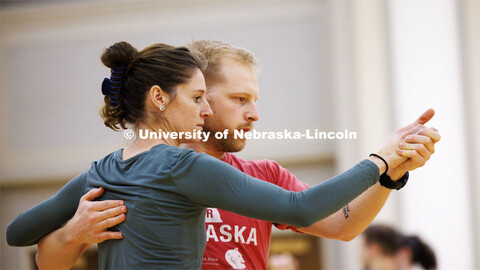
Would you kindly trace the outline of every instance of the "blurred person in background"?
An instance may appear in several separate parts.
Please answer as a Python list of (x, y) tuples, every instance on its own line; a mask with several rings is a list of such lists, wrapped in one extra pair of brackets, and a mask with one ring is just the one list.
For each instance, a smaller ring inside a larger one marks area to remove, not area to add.
[(396, 255), (396, 262), (398, 270), (408, 270), (416, 268), (416, 266), (420, 266), (424, 269), (437, 269), (437, 261), (436, 256), (432, 248), (419, 237), (414, 235), (409, 236), (402, 236), (402, 244)]
[(370, 225), (362, 234), (362, 244), (361, 259), (364, 270), (393, 270), (397, 269), (396, 262), (396, 253), (400, 250), (402, 243), (402, 236), (397, 230), (392, 227), (384, 225)]
[(423, 269), (437, 269), (437, 264), (436, 257), (431, 247), (417, 236), (406, 236), (390, 226), (384, 225), (370, 225), (362, 235), (362, 247), (361, 258), (364, 270), (389, 270), (393, 269), (398, 270), (406, 270), (415, 269), (418, 265)]

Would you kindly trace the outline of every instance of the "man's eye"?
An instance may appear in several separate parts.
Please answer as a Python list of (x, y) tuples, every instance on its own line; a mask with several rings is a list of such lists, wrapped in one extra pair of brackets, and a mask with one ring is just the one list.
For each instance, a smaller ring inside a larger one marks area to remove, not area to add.
[(246, 99), (243, 97), (238, 97), (237, 99), (241, 102), (245, 102)]
[(199, 96), (196, 96), (195, 98), (195, 102), (197, 102), (198, 103), (201, 99), (203, 97)]

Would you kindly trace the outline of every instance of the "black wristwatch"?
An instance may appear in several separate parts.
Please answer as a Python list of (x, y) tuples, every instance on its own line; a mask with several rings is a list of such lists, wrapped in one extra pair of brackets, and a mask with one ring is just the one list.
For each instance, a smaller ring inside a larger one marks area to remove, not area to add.
[(381, 175), (379, 181), (381, 185), (389, 189), (394, 189), (399, 190), (405, 186), (408, 180), (409, 176), (409, 172), (407, 171), (399, 180), (395, 181), (391, 180), (391, 179), (387, 174), (386, 172)]

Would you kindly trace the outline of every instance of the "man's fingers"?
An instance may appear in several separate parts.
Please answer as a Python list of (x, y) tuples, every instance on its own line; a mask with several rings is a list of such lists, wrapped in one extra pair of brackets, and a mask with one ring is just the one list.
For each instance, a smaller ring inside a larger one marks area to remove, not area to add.
[(125, 220), (126, 216), (125, 214), (123, 214), (110, 218), (106, 219), (100, 222), (99, 223), (100, 228), (102, 228), (106, 229), (112, 227), (121, 223)]
[(104, 188), (102, 187), (98, 188), (92, 189), (91, 190), (86, 193), (86, 194), (81, 197), (81, 201), (82, 200), (92, 201), (100, 196), (104, 193)]
[(424, 135), (421, 135), (415, 134), (413, 135), (409, 135), (405, 138), (405, 142), (408, 143), (416, 143), (425, 145), (425, 146), (432, 155), (435, 151), (435, 148), (433, 140), (431, 138)]
[(91, 209), (97, 211), (102, 211), (124, 205), (124, 202), (121, 200), (108, 200), (104, 201), (95, 201), (91, 203), (90, 208)]
[(89, 191), (83, 196), (82, 196), (80, 201), (91, 201), (91, 204), (89, 204), (89, 208), (92, 210), (97, 211), (102, 211), (107, 209), (116, 207), (124, 204), (125, 203), (121, 200), (115, 200), (97, 201), (93, 201), (97, 198), (101, 196), (104, 192), (104, 187), (99, 187), (101, 188), (96, 188)]
[(100, 220), (104, 220), (110, 218), (115, 217), (119, 215), (123, 214), (127, 212), (127, 210), (126, 206), (116, 206), (118, 207), (111, 208), (104, 211), (102, 213)]
[(97, 238), (98, 243), (100, 243), (107, 240), (114, 239), (121, 239), (123, 238), (123, 234), (120, 232), (105, 231), (105, 232), (100, 233)]
[(421, 115), (416, 121), (416, 123), (423, 125), (425, 124), (434, 116), (435, 112), (432, 108), (430, 108)]

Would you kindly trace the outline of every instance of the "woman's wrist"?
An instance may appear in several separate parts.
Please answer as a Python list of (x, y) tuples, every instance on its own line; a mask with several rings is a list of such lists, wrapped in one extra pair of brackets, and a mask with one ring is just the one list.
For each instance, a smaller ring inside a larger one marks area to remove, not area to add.
[(385, 172), (387, 167), (384, 161), (378, 157), (373, 155), (369, 157), (368, 156), (368, 161), (369, 160), (375, 164), (378, 167), (379, 171), (379, 175), (381, 175)]

